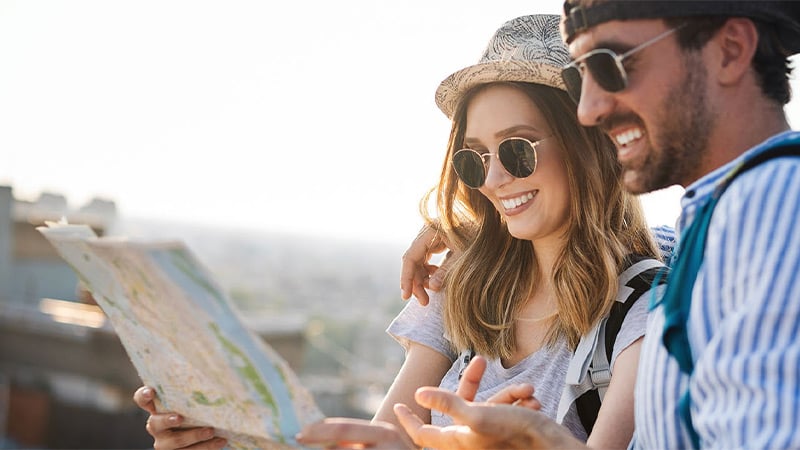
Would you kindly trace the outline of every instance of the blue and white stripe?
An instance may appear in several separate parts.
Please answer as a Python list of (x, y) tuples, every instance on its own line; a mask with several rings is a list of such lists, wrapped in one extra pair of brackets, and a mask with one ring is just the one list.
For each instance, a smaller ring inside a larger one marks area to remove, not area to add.
[[(694, 287), (689, 325), (689, 336), (696, 367), (689, 383), (692, 400), (692, 419), (704, 448), (800, 448), (800, 275), (800, 158), (782, 158), (765, 163), (741, 175), (724, 194), (716, 208), (710, 225), (704, 261)], [(684, 391), (687, 381), (661, 344), (663, 315), (659, 306), (653, 313), (641, 354), (639, 381), (636, 390), (636, 446), (643, 448), (690, 448), (691, 444), (675, 410), (676, 403)], [(683, 213), (679, 225), (679, 232), (689, 224), (698, 205), (702, 204), (738, 159), (690, 186), (682, 200)], [(751, 157), (769, 147), (789, 141), (800, 143), (800, 132), (786, 132), (745, 153), (742, 158)]]
[(670, 258), (674, 250), (676, 237), (675, 234), (675, 229), (671, 226), (661, 225), (659, 226), (651, 227), (650, 229), (656, 243), (659, 248), (663, 261), (669, 261)]
[(681, 375), (678, 365), (668, 354), (661, 340), (661, 332), (664, 326), (664, 314), (660, 305), (649, 314), (647, 330), (640, 353), (640, 363), (635, 391), (635, 401), (634, 405), (635, 423), (634, 448), (655, 449), (691, 448), (692, 445), (688, 435), (683, 429), (677, 406), (680, 395), (687, 387), (687, 378)]

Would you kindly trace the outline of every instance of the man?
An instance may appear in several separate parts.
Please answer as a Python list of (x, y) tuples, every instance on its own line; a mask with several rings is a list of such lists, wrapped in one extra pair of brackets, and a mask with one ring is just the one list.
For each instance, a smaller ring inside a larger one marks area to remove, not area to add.
[[(800, 157), (766, 159), (738, 176), (723, 190), (731, 171), (780, 147), (799, 155), (800, 133), (790, 132), (783, 108), (790, 98), (788, 56), (800, 52), (800, 2), (642, 1), (570, 1), (565, 3), (562, 31), (574, 61), (562, 73), (572, 95), (579, 101), (578, 114), (583, 125), (601, 127), (616, 143), (627, 189), (640, 194), (676, 184), (686, 187), (678, 227), (680, 238), (664, 302), (654, 304), (642, 349), (636, 395), (634, 448), (800, 448), (800, 231), (795, 224), (800, 217)], [(471, 404), (454, 395), (429, 387), (418, 392), (417, 399), (422, 405), (448, 413), (463, 426), (440, 429), (422, 425), (400, 404), (395, 412), (417, 444), (434, 447), (481, 448), (573, 448), (577, 445), (564, 429), (537, 412), (508, 405)], [(424, 302), (427, 297), (422, 287), (433, 267), (422, 264), (433, 233), (423, 234), (405, 256), (402, 278), (403, 297), (413, 293)]]

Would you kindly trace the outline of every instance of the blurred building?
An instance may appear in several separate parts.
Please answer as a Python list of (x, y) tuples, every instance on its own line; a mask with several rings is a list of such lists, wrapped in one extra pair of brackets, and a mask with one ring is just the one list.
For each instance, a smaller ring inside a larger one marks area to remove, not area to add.
[[(144, 429), (146, 414), (134, 405), (131, 399), (134, 390), (142, 383), (101, 309), (89, 298), (80, 298), (77, 277), (35, 227), (65, 218), (70, 223), (82, 223), (91, 226), (99, 236), (111, 234), (117, 218), (116, 204), (111, 200), (95, 199), (78, 209), (70, 209), (65, 198), (59, 194), (44, 193), (34, 202), (16, 200), (10, 186), (0, 186), (0, 448), (150, 448), (153, 441)], [(248, 324), (286, 359), (295, 371), (300, 371), (304, 352), (304, 321), (282, 319), (274, 321), (260, 320)]]

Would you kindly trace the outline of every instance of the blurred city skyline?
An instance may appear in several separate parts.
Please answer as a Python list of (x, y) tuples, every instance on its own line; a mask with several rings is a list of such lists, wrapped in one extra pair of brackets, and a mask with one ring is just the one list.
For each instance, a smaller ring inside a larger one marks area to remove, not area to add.
[[(75, 0), (69, 2), (0, 0), (0, 151), (0, 184), (13, 186), (16, 197), (32, 201), (46, 191), (62, 194), (75, 206), (99, 197), (116, 202), (120, 218), (147, 218), (210, 226), (308, 234), (315, 236), (406, 243), (414, 237), (420, 225), (419, 199), (437, 179), (450, 124), (433, 103), (433, 94), (438, 83), (451, 72), (476, 61), (496, 28), (506, 20), (526, 13), (560, 13), (560, 0), (511, 0), (493, 4), (471, 0), (376, 2), (363, 0), (268, 3), (254, 0), (225, 2), (180, 0), (160, 1)], [(644, 197), (646, 211), (651, 224), (673, 224), (678, 212), (679, 187)], [(788, 107), (790, 118), (798, 114), (796, 100)]]

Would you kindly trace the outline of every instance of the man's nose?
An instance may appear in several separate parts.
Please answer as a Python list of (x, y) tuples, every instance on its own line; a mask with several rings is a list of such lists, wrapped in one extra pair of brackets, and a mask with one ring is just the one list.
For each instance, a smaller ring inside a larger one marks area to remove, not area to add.
[(604, 120), (614, 108), (614, 97), (613, 93), (607, 91), (598, 85), (590, 73), (587, 70), (582, 79), (581, 97), (578, 104), (577, 113), (579, 121), (583, 126), (596, 126), (603, 122)]

